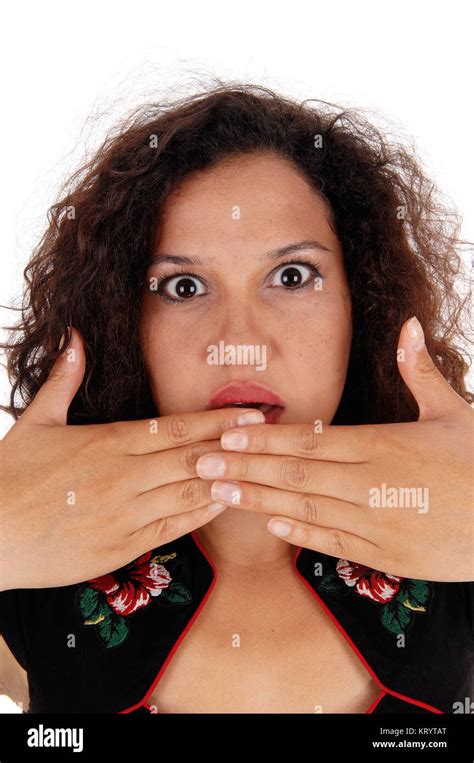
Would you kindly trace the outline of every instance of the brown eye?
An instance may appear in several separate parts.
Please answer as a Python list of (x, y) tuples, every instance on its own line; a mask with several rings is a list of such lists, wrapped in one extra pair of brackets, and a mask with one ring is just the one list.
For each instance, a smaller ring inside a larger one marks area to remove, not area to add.
[[(157, 290), (159, 295), (165, 299), (172, 302), (180, 302), (197, 296), (201, 296), (206, 293), (202, 281), (195, 276), (188, 274), (180, 274), (175, 276), (167, 277), (160, 282)], [(200, 286), (204, 290), (200, 291)]]
[(274, 277), (278, 281), (272, 283), (272, 286), (282, 287), (288, 290), (295, 290), (310, 285), (319, 274), (318, 270), (314, 265), (294, 262), (285, 264), (279, 267), (274, 273)]

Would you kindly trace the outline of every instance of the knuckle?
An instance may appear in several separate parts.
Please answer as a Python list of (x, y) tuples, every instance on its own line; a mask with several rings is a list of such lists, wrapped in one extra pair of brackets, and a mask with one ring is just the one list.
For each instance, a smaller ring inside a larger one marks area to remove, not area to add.
[(260, 453), (264, 453), (268, 452), (268, 438), (264, 430), (258, 430), (251, 434), (250, 440), (252, 445), (252, 449)]
[(191, 434), (189, 426), (184, 417), (178, 414), (172, 415), (166, 420), (166, 432), (169, 442), (174, 445), (185, 444), (189, 442), (191, 438)]
[(166, 543), (173, 538), (176, 531), (176, 521), (174, 517), (170, 516), (167, 516), (162, 518), (157, 522), (153, 524), (153, 546), (158, 547)]
[(406, 434), (396, 425), (390, 428), (385, 427), (374, 433), (374, 445), (372, 449), (372, 458), (374, 461), (378, 457), (383, 459), (389, 457), (397, 462), (405, 460), (407, 455), (407, 439)]
[(172, 516), (170, 517), (164, 517), (136, 530), (127, 538), (126, 543), (120, 547), (120, 554), (123, 554), (123, 549), (127, 548), (128, 551), (132, 546), (137, 557), (142, 554), (145, 550), (153, 548), (158, 548), (178, 536), (176, 518)]
[(199, 457), (205, 453), (205, 451), (202, 446), (196, 445), (185, 447), (182, 453), (181, 460), (181, 464), (185, 471), (190, 475), (195, 476), (196, 472), (196, 462), (199, 458)]
[(303, 494), (300, 499), (299, 504), (299, 518), (304, 522), (311, 524), (319, 524), (320, 513), (319, 510), (319, 503), (315, 496), (308, 494)]
[(433, 377), (437, 377), (438, 373), (437, 369), (433, 361), (429, 355), (428, 356), (424, 356), (418, 360), (417, 369), (418, 374), (429, 382)]
[(298, 541), (299, 545), (304, 547), (311, 548), (312, 542), (313, 540), (310, 527), (306, 525), (302, 525), (299, 529), (299, 537)]
[(329, 550), (330, 554), (337, 557), (346, 558), (349, 553), (350, 557), (350, 551), (343, 535), (340, 531), (336, 530), (331, 530), (329, 533), (329, 538), (328, 542)]
[(199, 503), (202, 497), (203, 489), (203, 484), (201, 479), (198, 478), (189, 480), (181, 484), (178, 490), (179, 492), (179, 500), (182, 505), (188, 508), (193, 508)]
[(95, 425), (89, 425), (87, 435), (88, 438), (87, 443), (94, 452), (98, 448), (102, 453), (105, 451), (114, 450), (118, 444), (120, 436), (120, 428), (119, 424), (115, 422)]
[(317, 456), (321, 449), (321, 434), (316, 433), (311, 427), (304, 426), (299, 428), (296, 434), (295, 441), (295, 452), (305, 457), (313, 456), (313, 457)]
[(121, 436), (122, 429), (119, 422), (113, 422), (106, 425), (106, 429), (105, 434), (108, 445), (113, 446), (118, 446)]
[(283, 458), (281, 465), (281, 481), (283, 486), (292, 488), (303, 489), (308, 483), (308, 467), (302, 459), (290, 457)]
[(244, 501), (250, 504), (258, 511), (264, 509), (266, 504), (264, 497), (264, 492), (258, 488), (253, 490), (248, 488), (244, 487), (242, 491)]
[(237, 470), (240, 479), (245, 480), (248, 475), (249, 469), (249, 461), (245, 457), (241, 456), (236, 460)]

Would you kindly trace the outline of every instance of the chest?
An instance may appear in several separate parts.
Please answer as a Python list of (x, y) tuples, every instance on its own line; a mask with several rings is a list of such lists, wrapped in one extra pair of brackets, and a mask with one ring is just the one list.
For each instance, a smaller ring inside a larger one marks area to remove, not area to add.
[(288, 579), (255, 584), (240, 585), (224, 576), (218, 577), (214, 588), (172, 654), (147, 700), (155, 712), (164, 713), (262, 712), (297, 713), (365, 712), (380, 693), (380, 688), (344, 636), (311, 592), (293, 574)]

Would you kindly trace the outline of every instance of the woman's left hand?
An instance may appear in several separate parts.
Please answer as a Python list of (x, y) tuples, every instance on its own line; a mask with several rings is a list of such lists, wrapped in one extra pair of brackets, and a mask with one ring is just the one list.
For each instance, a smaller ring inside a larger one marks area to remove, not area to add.
[[(251, 425), (225, 432), (221, 438), (222, 451), (203, 456), (197, 462), (198, 475), (205, 479), (219, 479), (212, 484), (212, 499), (247, 510), (273, 515), (268, 524), (269, 531), (293, 544), (362, 564), (374, 569), (402, 577), (435, 581), (474, 581), (473, 522), (473, 437), (474, 409), (453, 390), (434, 364), (425, 346), (420, 324), (412, 319), (403, 325), (400, 335), (397, 356), (400, 374), (416, 399), (420, 415), (416, 422), (357, 426), (307, 425)], [(204, 464), (211, 458), (220, 459), (224, 469), (221, 473), (204, 471)], [(236, 433), (245, 439), (237, 444)]]

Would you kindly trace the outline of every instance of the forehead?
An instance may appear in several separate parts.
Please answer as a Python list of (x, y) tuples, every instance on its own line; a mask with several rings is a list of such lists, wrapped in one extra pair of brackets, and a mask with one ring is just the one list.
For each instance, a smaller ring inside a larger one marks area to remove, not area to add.
[(282, 235), (298, 235), (305, 229), (308, 235), (325, 233), (330, 237), (329, 246), (335, 242), (331, 211), (328, 203), (319, 195), (303, 172), (287, 158), (271, 153), (254, 152), (223, 160), (212, 167), (190, 173), (170, 192), (161, 209), (159, 239), (177, 238), (181, 241), (203, 235), (214, 238), (219, 235), (236, 237), (247, 236), (265, 238)]

